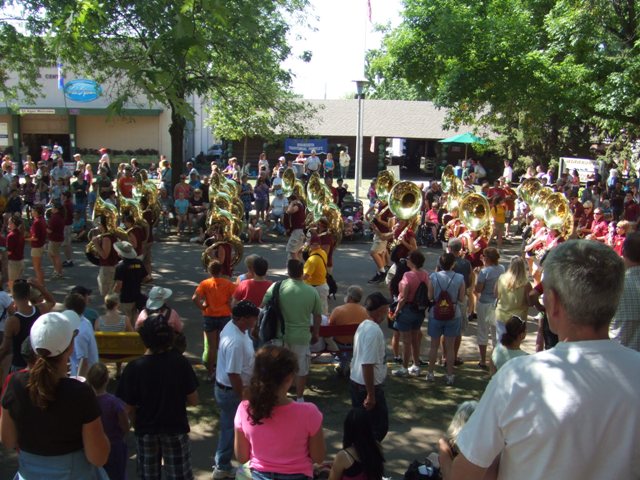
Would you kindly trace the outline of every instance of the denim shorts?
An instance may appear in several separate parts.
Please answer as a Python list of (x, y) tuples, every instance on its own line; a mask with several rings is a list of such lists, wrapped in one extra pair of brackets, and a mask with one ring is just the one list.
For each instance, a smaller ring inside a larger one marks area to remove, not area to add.
[(428, 334), (432, 339), (441, 337), (439, 336), (450, 337), (455, 337), (460, 335), (461, 329), (461, 320), (458, 316), (456, 319), (445, 321), (437, 320), (431, 317), (428, 322)]
[(223, 329), (226, 324), (231, 318), (230, 316), (222, 316), (218, 317), (210, 316), (203, 316), (203, 329), (205, 332), (209, 332), (217, 330), (220, 331)]
[(397, 315), (394, 324), (394, 328), (400, 332), (404, 332), (416, 330), (419, 330), (424, 320), (425, 312), (417, 310), (410, 305), (405, 305)]

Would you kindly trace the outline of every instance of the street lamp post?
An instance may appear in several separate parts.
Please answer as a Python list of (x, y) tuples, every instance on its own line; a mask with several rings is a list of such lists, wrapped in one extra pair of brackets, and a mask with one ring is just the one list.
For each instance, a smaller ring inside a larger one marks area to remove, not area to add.
[(366, 80), (354, 80), (356, 87), (358, 103), (357, 129), (356, 142), (355, 180), (355, 196), (357, 201), (359, 198), (359, 193), (362, 176), (363, 150), (363, 101), (364, 97), (363, 90), (367, 82)]

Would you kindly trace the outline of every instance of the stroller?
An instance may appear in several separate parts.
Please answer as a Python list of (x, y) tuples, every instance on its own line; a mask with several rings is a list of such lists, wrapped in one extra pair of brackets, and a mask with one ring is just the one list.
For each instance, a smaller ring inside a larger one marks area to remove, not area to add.
[(351, 240), (364, 235), (363, 210), (363, 206), (361, 201), (355, 201), (351, 202), (345, 202), (341, 209), (341, 213), (344, 223), (343, 238), (346, 239)]

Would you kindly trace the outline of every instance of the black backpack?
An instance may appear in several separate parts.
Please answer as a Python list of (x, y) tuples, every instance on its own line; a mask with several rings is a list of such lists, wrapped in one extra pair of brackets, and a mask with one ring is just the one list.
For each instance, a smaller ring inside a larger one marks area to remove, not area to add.
[(259, 343), (264, 344), (276, 339), (278, 334), (278, 327), (283, 335), (285, 329), (283, 317), (279, 305), (279, 293), (282, 282), (276, 282), (273, 288), (271, 299), (267, 303), (259, 315), (258, 319), (257, 328)]
[(326, 263), (322, 257), (318, 254), (317, 253), (309, 256), (319, 256), (325, 266), (326, 274), (325, 280), (329, 288), (329, 292), (328, 297), (331, 297), (333, 294), (334, 301), (336, 298), (336, 294), (338, 290), (338, 286), (337, 283), (331, 274), (328, 272)]
[(421, 312), (425, 311), (430, 307), (430, 303), (428, 295), (428, 291), (427, 282), (421, 281), (415, 293), (413, 301), (413, 307), (417, 310)]

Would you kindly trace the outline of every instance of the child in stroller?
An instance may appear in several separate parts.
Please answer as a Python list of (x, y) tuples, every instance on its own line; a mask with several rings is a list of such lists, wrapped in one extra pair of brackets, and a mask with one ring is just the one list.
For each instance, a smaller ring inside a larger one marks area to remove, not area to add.
[(343, 236), (344, 239), (352, 240), (355, 238), (364, 234), (363, 211), (362, 201), (354, 201), (345, 197), (341, 211), (344, 223)]

